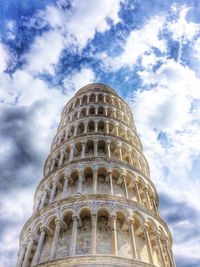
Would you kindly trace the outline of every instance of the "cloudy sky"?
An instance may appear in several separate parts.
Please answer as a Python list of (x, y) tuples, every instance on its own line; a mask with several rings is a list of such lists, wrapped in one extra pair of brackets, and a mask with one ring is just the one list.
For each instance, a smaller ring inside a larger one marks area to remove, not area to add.
[(146, 155), (151, 167), (151, 178), (155, 184), (160, 196), (160, 213), (170, 226), (174, 239), (174, 251), (177, 267), (200, 267), (200, 261), (200, 144), (200, 15), (200, 2), (196, 0), (159, 0), (71, 0), (42, 0), (0, 0), (0, 133), (1, 219), (1, 236), (0, 247), (1, 253), (0, 267), (11, 267), (15, 266), (19, 235), (21, 228), (31, 213), (34, 190), (42, 176), (43, 164), (49, 152), (51, 141), (56, 132), (62, 108), (80, 87), (92, 82), (101, 82), (113, 87), (130, 105), (133, 111), (138, 132), (142, 141)]

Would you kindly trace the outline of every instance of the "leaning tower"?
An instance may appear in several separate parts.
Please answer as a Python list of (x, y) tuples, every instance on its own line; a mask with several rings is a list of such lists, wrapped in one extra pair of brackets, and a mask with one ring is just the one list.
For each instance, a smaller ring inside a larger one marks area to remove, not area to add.
[(17, 267), (28, 267), (32, 266), (51, 267), (104, 267), (141, 267), (175, 267), (172, 249), (172, 238), (167, 225), (159, 216), (158, 207), (159, 202), (157, 192), (151, 180), (148, 163), (143, 153), (142, 146), (135, 127), (131, 110), (124, 100), (111, 88), (102, 84), (95, 83), (82, 87), (65, 106), (61, 116), (61, 120), (55, 137), (52, 143), (51, 150), (44, 167), (44, 176), (37, 187), (35, 194), (33, 214), (23, 227), (20, 237), (20, 246), (18, 257)]

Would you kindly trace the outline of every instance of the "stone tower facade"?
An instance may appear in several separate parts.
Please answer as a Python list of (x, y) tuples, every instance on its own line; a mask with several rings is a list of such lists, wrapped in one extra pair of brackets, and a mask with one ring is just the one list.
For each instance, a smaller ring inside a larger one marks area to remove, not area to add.
[(158, 211), (158, 195), (154, 185), (150, 179), (149, 167), (142, 150), (142, 146), (137, 134), (131, 110), (123, 99), (112, 89), (106, 85), (93, 83), (80, 89), (64, 108), (56, 135), (52, 143), (51, 150), (44, 167), (44, 176), (37, 188), (35, 194), (33, 214), (23, 227), (20, 237), (20, 246), (18, 257), (17, 267), (39, 266), (44, 267), (78, 267), (82, 266), (93, 267), (101, 267), (105, 266), (116, 267), (136, 267), (143, 266), (175, 267), (172, 249), (172, 237), (166, 224), (160, 217)]

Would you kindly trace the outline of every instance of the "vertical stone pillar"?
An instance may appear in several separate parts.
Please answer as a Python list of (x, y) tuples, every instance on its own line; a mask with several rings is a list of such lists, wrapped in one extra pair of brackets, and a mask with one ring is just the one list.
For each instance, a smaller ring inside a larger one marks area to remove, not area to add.
[(82, 159), (85, 158), (85, 151), (86, 145), (85, 141), (81, 143), (82, 147), (81, 157)]
[(116, 115), (116, 109), (114, 109), (113, 113), (113, 117), (115, 120), (117, 116)]
[(113, 185), (112, 176), (112, 172), (110, 169), (107, 174), (109, 179), (110, 184), (110, 188), (111, 192), (110, 190), (112, 196), (113, 194)]
[(40, 206), (41, 210), (43, 208), (46, 202), (47, 194), (48, 194), (48, 190), (49, 189), (45, 188), (43, 194)]
[(87, 105), (89, 103), (90, 95), (88, 93), (87, 98)]
[(77, 173), (79, 174), (78, 183), (77, 194), (82, 194), (82, 185), (83, 175), (83, 171), (81, 170)]
[(128, 199), (128, 190), (126, 182), (126, 177), (123, 173), (121, 176), (121, 177), (123, 181), (124, 188), (125, 194), (126, 199)]
[(106, 142), (107, 146), (107, 157), (110, 158), (111, 157), (110, 150), (110, 140), (109, 140)]
[(138, 203), (142, 204), (141, 203), (141, 199), (139, 190), (138, 185), (138, 180), (136, 179), (134, 179), (134, 185), (136, 196)]
[(94, 157), (98, 157), (98, 140), (94, 140)]
[(94, 132), (97, 133), (98, 131), (98, 121), (95, 121), (95, 127)]
[(106, 128), (105, 126), (106, 132), (108, 135), (109, 133), (109, 121), (106, 121), (105, 124)]
[(105, 116), (108, 116), (108, 108), (106, 107), (104, 108), (105, 114)]
[(75, 124), (74, 133), (74, 137), (76, 137), (78, 128), (78, 126), (79, 125)]
[(162, 267), (166, 267), (165, 261), (164, 257), (163, 250), (161, 242), (159, 233), (154, 234), (156, 235), (157, 246), (158, 248), (160, 259), (161, 259)]
[(63, 163), (65, 153), (64, 149), (62, 149), (60, 155), (59, 163), (58, 166), (61, 166)]
[(129, 237), (130, 235), (131, 245), (133, 258), (137, 258), (136, 259), (138, 258), (136, 246), (135, 235), (133, 224), (134, 223), (134, 219), (130, 218), (129, 217), (128, 221)]
[(69, 161), (72, 161), (73, 159), (75, 146), (73, 143), (70, 148), (70, 154)]
[(40, 195), (37, 200), (36, 203), (36, 205), (35, 205), (33, 213), (36, 213), (39, 209), (42, 197), (41, 195)]
[(97, 232), (96, 234), (97, 230), (97, 214), (93, 214), (91, 215), (92, 219), (92, 233), (91, 248), (91, 252), (92, 254), (96, 254), (96, 236)]
[(146, 202), (147, 204), (147, 206), (150, 210), (151, 206), (148, 192), (148, 189), (146, 185), (144, 188)]
[(115, 97), (111, 96), (111, 103), (114, 107), (114, 98)]
[(41, 231), (37, 247), (34, 259), (34, 264), (36, 264), (34, 265), (39, 264), (42, 251), (45, 239), (46, 233), (47, 230), (43, 227), (42, 226)]
[(22, 267), (22, 265), (24, 258), (26, 249), (26, 245), (24, 244), (23, 243), (20, 247), (19, 252), (19, 254), (16, 267)]
[(87, 121), (85, 122), (84, 123), (84, 134), (87, 134), (88, 121)]
[(57, 246), (59, 238), (61, 226), (61, 224), (60, 220), (56, 219), (55, 222), (56, 227), (55, 230), (53, 239), (51, 251), (50, 260), (54, 260), (55, 259), (56, 251)]
[(112, 237), (112, 254), (114, 255), (118, 255), (118, 251), (117, 240), (117, 233), (116, 224), (117, 216), (115, 215), (111, 215), (111, 229), (112, 233), (111, 231)]
[(33, 243), (34, 241), (32, 237), (31, 237), (28, 244), (25, 256), (22, 267), (28, 267), (29, 266), (29, 262), (31, 254), (32, 249), (33, 247)]
[(53, 171), (55, 166), (56, 159), (54, 158), (52, 161), (52, 162), (51, 166), (50, 171)]
[(173, 254), (170, 247), (168, 240), (165, 240), (165, 247), (167, 254), (168, 260), (170, 264), (170, 267), (176, 267), (175, 262), (173, 256)]
[(78, 218), (77, 216), (73, 216), (72, 218), (73, 220), (72, 233), (71, 240), (70, 255), (70, 256), (74, 256), (76, 253), (76, 246), (77, 238), (78, 222)]
[(144, 235), (147, 248), (148, 255), (149, 259), (149, 263), (152, 264), (154, 264), (153, 259), (152, 249), (150, 240), (148, 230), (149, 226), (146, 224), (144, 224)]
[(80, 105), (82, 105), (82, 103), (83, 97), (80, 97)]
[(120, 142), (118, 145), (119, 158), (121, 162), (122, 160), (123, 162), (122, 151), (122, 146)]
[(97, 169), (93, 170), (93, 194), (96, 194), (97, 192)]
[(62, 195), (62, 199), (66, 198), (68, 195), (68, 191), (69, 177), (70, 176), (66, 175), (64, 176), (65, 182), (64, 183)]
[(103, 103), (106, 103), (106, 94), (103, 94)]
[(119, 136), (119, 131), (118, 124), (115, 124), (116, 137), (117, 136)]
[(57, 188), (57, 183), (58, 182), (54, 181), (52, 182), (53, 186), (51, 190), (51, 196), (50, 194), (49, 204), (51, 204), (54, 200)]

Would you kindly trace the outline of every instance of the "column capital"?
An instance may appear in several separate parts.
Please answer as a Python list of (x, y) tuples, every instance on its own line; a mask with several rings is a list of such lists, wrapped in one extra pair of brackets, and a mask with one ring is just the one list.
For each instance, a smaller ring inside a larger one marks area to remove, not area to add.
[(126, 220), (129, 225), (133, 225), (135, 220), (133, 219), (135, 218), (128, 217), (127, 220)]

